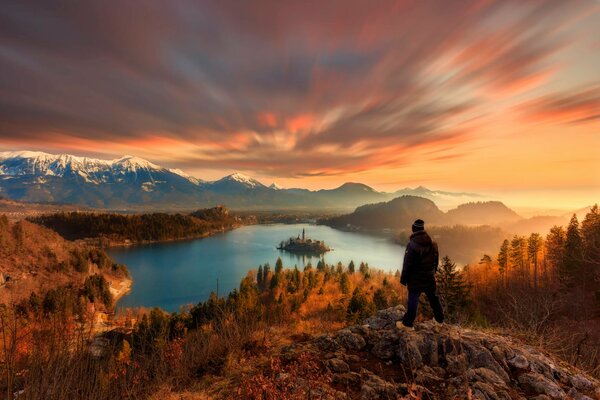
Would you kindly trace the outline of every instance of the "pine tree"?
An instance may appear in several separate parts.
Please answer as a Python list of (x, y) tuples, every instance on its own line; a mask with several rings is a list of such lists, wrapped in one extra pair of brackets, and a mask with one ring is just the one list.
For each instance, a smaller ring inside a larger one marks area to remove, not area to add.
[(526, 271), (526, 254), (527, 242), (525, 238), (521, 236), (515, 235), (510, 242), (509, 258), (513, 268), (518, 269), (519, 274), (522, 282), (527, 280)]
[(582, 272), (581, 268), (583, 259), (583, 245), (579, 229), (579, 225), (576, 214), (573, 215), (567, 228), (564, 250), (564, 256), (561, 271), (560, 269), (559, 276), (562, 283), (567, 286), (571, 287), (582, 281)]
[(562, 226), (553, 226), (546, 237), (545, 244), (546, 254), (545, 261), (549, 266), (554, 274), (558, 275), (563, 268), (566, 233)]
[(354, 322), (364, 319), (372, 314), (376, 311), (374, 303), (368, 299), (361, 289), (357, 287), (353, 292), (353, 293), (347, 308), (347, 320)]
[(282, 270), (283, 269), (283, 265), (282, 261), (280, 257), (279, 256), (276, 262), (275, 269), (275, 274), (279, 274)]
[(373, 303), (374, 303), (377, 310), (379, 310), (384, 309), (388, 307), (388, 302), (384, 290), (380, 288), (378, 288), (375, 292), (373, 296)]
[(257, 284), (260, 289), (261, 287), (262, 289), (264, 280), (263, 273), (263, 269), (262, 265), (259, 265), (258, 271), (257, 274)]
[(350, 274), (353, 274), (355, 271), (355, 265), (353, 261), (354, 260), (351, 260), (348, 266), (348, 270)]
[(349, 276), (345, 273), (342, 273), (340, 276), (340, 289), (342, 293), (342, 294), (346, 295), (349, 294), (350, 290), (350, 283), (348, 277)]
[(447, 255), (442, 260), (442, 264), (436, 278), (437, 284), (445, 314), (449, 320), (458, 320), (461, 314), (467, 312), (471, 304), (471, 287), (466, 281), (462, 272), (458, 271), (455, 263), (453, 263)]
[(583, 244), (583, 258), (585, 270), (585, 279), (588, 281), (593, 282), (595, 277), (600, 278), (600, 214), (597, 203), (589, 210), (581, 224), (581, 232)]
[(503, 286), (507, 287), (507, 277), (509, 257), (509, 245), (510, 245), (509, 241), (505, 239), (502, 244), (498, 255), (497, 259), (499, 266), (499, 271), (501, 278)]
[(280, 274), (277, 274), (277, 273), (272, 276), (270, 284), (270, 289), (272, 290), (276, 288), (278, 286), (279, 282), (279, 278)]
[(538, 255), (543, 245), (542, 239), (540, 234), (536, 233), (532, 233), (528, 238), (527, 247), (527, 252), (529, 263), (533, 264), (534, 270), (534, 288), (537, 289), (538, 285)]
[(325, 264), (323, 260), (321, 259), (320, 259), (317, 264), (317, 270), (319, 271), (323, 271), (325, 268)]

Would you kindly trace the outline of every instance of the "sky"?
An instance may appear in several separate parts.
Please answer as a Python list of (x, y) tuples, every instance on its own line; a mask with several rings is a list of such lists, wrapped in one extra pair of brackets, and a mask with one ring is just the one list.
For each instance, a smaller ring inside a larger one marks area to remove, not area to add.
[(514, 205), (564, 208), (587, 205), (600, 199), (600, 1), (483, 0), (395, 1), (235, 1), (137, 0), (45, 1), (3, 0), (0, 10), (0, 150), (37, 150), (112, 159), (129, 153), (209, 181), (236, 171), (285, 187), (330, 188), (347, 181), (362, 182), (384, 191), (419, 185), (437, 189), (481, 192), (511, 201)]

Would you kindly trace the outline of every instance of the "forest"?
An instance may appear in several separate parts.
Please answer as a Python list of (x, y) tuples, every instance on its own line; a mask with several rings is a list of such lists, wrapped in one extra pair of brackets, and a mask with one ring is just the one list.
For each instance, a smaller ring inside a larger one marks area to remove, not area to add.
[[(207, 385), (217, 376), (235, 376), (232, 390), (250, 399), (271, 383), (247, 377), (243, 372), (244, 363), (266, 354), (273, 346), (359, 323), (378, 310), (406, 302), (406, 292), (399, 282), (399, 273), (384, 273), (363, 262), (329, 265), (323, 262), (300, 269), (294, 266), (285, 266), (279, 258), (274, 265), (264, 264), (249, 272), (236, 290), (221, 298), (214, 293), (205, 301), (170, 315), (158, 309), (121, 316), (121, 328), (104, 335), (104, 345), (90, 349), (87, 340), (85, 322), (80, 314), (44, 308), (2, 308), (2, 329), (8, 343), (3, 354), (2, 375), (8, 377), (1, 390), (16, 391), (27, 388), (29, 398), (66, 398), (73, 392), (90, 399), (133, 398), (146, 397), (166, 383), (177, 388), (197, 386), (199, 377)], [(447, 256), (442, 258), (437, 277), (438, 288), (448, 323), (509, 335), (549, 352), (599, 378), (600, 270), (600, 213), (595, 205), (581, 222), (574, 216), (567, 227), (556, 226), (545, 235), (515, 236), (499, 242), (498, 254), (483, 254), (479, 263), (460, 267)], [(85, 295), (103, 298), (102, 282), (87, 283)], [(432, 318), (428, 306), (422, 303), (420, 320)]]
[(198, 210), (190, 214), (180, 214), (158, 213), (129, 215), (112, 213), (66, 212), (47, 214), (29, 218), (30, 221), (52, 229), (68, 240), (95, 238), (105, 239), (109, 241), (120, 242), (127, 240), (133, 242), (148, 242), (200, 237), (217, 230), (229, 229), (241, 223), (240, 219), (229, 214), (228, 210), (223, 207), (214, 207), (214, 208)]

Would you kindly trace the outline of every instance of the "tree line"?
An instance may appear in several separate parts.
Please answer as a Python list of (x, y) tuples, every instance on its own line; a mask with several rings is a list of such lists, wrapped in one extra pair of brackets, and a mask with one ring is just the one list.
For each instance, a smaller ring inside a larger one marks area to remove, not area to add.
[(188, 238), (201, 236), (215, 230), (229, 229), (239, 221), (223, 207), (215, 207), (210, 209), (198, 210), (190, 214), (180, 214), (158, 213), (129, 215), (112, 213), (66, 212), (54, 213), (29, 218), (30, 221), (47, 227), (57, 232), (66, 239), (73, 240), (89, 238), (106, 238), (119, 241), (128, 240), (135, 242), (168, 240)]

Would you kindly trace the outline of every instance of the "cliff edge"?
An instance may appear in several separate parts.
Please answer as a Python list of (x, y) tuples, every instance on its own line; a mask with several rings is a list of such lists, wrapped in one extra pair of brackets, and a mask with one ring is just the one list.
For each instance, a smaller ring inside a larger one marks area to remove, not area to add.
[(467, 329), (454, 325), (437, 326), (432, 322), (416, 323), (414, 332), (397, 328), (396, 323), (404, 315), (404, 306), (381, 310), (361, 324), (284, 347), (280, 356), (283, 363), (293, 364), (298, 359), (309, 355), (315, 360), (320, 360), (322, 372), (315, 382), (310, 382), (310, 377), (289, 373), (284, 368), (273, 378), (293, 391), (304, 391), (308, 398), (387, 399), (469, 399), (493, 400), (516, 399), (573, 399), (577, 400), (600, 399), (600, 383), (572, 367), (553, 359), (539, 350), (513, 339), (481, 331)]

